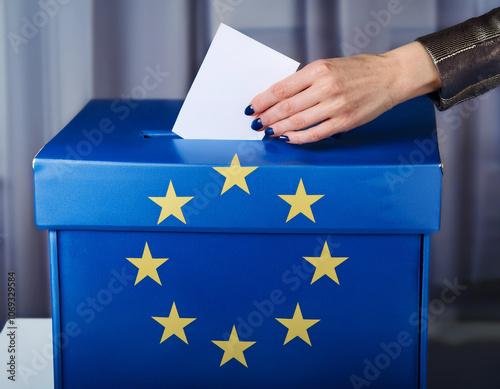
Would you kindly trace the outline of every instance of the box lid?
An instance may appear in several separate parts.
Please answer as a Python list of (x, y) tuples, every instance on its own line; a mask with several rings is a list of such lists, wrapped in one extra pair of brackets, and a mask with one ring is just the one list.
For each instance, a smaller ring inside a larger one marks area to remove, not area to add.
[[(370, 123), (343, 134), (337, 139), (329, 138), (314, 144), (292, 145), (273, 138), (261, 141), (207, 140), (183, 140), (170, 131), (183, 101), (175, 100), (146, 100), (142, 101), (104, 100), (91, 100), (76, 117), (40, 151), (33, 161), (35, 188), (35, 216), (37, 225), (44, 229), (187, 231), (236, 232), (349, 233), (430, 233), (439, 230), (441, 183), (442, 173), (437, 144), (433, 105), (427, 98), (421, 97), (399, 105)], [(207, 132), (213, 124), (224, 118), (214, 118), (214, 123), (207, 123)]]

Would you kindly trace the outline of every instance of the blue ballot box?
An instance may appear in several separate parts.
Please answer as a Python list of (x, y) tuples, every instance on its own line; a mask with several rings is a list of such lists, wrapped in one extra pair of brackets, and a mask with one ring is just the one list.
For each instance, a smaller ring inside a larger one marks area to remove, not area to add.
[(436, 137), (433, 106), (427, 98), (418, 98), (399, 106), (359, 129), (313, 144), (299, 146), (272, 139), (254, 141), (183, 140), (170, 132), (182, 101), (154, 100), (135, 102), (92, 100), (34, 159), (36, 224), (49, 232), (51, 264), (55, 376), (56, 388), (385, 388), (425, 388), (426, 359), (426, 317), (429, 235), (439, 229), (441, 180), (442, 175)]

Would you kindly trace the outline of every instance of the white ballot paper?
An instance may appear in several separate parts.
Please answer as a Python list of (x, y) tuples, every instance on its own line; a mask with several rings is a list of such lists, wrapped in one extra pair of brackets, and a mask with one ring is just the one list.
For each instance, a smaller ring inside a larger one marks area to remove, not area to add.
[(264, 132), (257, 132), (251, 129), (251, 123), (254, 118), (245, 115), (244, 110), (254, 96), (262, 92), (276, 82), (292, 74), (297, 70), (299, 63), (272, 49), (221, 23), (186, 98), (173, 128), (173, 132), (186, 139), (222, 139), (245, 140), (259, 140), (263, 138)]

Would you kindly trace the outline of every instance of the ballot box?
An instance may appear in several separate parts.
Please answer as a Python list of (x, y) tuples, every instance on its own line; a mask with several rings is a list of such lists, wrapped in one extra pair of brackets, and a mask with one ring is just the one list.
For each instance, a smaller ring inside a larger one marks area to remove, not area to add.
[(49, 230), (51, 269), (55, 383), (57, 388), (406, 388), (424, 388), (426, 373), (426, 327), (429, 237), (439, 229), (442, 172), (437, 143), (433, 107), (428, 98), (418, 98), (392, 109), (371, 123), (337, 137), (306, 145), (293, 145), (273, 138), (260, 141), (209, 140), (182, 140), (171, 131), (182, 102), (173, 100), (120, 101), (93, 100), (34, 158), (35, 211), (38, 228)]

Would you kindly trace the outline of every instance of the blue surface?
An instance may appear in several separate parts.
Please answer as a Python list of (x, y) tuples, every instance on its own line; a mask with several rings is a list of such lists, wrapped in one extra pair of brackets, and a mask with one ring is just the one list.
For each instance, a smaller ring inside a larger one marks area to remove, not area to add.
[[(181, 139), (171, 132), (181, 101), (149, 100), (136, 103), (102, 100), (93, 100), (34, 158), (35, 217), (38, 227), (50, 230), (56, 388), (218, 388), (283, 387), (354, 388), (425, 388), (426, 326), (420, 327), (414, 316), (426, 312), (429, 234), (439, 228), (441, 168), (436, 140), (433, 105), (425, 98), (418, 98), (397, 107), (374, 121), (339, 137), (299, 147), (269, 138), (262, 141), (214, 141)], [(336, 268), (340, 284), (325, 276), (311, 284), (314, 269), (303, 257), (318, 257), (326, 239), (333, 257), (349, 257)], [(312, 347), (298, 337), (283, 345), (288, 330), (275, 318), (291, 318), (298, 302), (305, 319), (321, 319), (308, 330)], [(173, 335), (160, 344), (163, 328), (152, 316), (167, 317), (175, 301), (180, 317), (197, 319), (184, 328), (189, 345)], [(214, 167), (228, 167), (236, 153), (243, 167), (258, 167), (245, 178), (250, 194), (236, 186), (221, 194), (225, 179)], [(224, 351), (212, 342), (225, 340), (235, 325), (241, 341), (257, 342), (244, 352), (248, 367), (233, 359), (220, 366)], [(170, 258), (157, 269), (162, 285), (147, 277), (133, 286), (138, 270), (127, 258), (141, 258), (146, 241), (154, 258)], [(172, 215), (159, 221), (161, 208), (149, 197), (164, 197), (171, 181), (178, 197), (193, 196), (181, 209), (186, 223)], [(310, 206), (315, 221), (300, 213), (287, 222), (291, 206), (278, 195), (295, 195), (301, 179), (308, 195), (323, 195)], [(406, 336), (408, 344), (394, 346), (400, 336)]]
[[(441, 168), (435, 134), (434, 112), (431, 101), (420, 97), (397, 107), (371, 123), (344, 134), (338, 139), (329, 139), (310, 145), (294, 146), (277, 140), (245, 141), (183, 140), (170, 132), (180, 107), (181, 101), (153, 100), (139, 102), (136, 108), (130, 108), (127, 116), (108, 100), (92, 100), (68, 126), (41, 150), (34, 161), (36, 223), (42, 229), (81, 229), (173, 231), (252, 231), (287, 232), (428, 233), (438, 231), (439, 225)], [(147, 198), (165, 195), (171, 179), (178, 196), (195, 196), (194, 200), (185, 206), (186, 224), (172, 217), (157, 225), (159, 207)], [(279, 198), (278, 194), (294, 194), (301, 177), (308, 194), (323, 194), (324, 198), (312, 206), (316, 224), (301, 215), (286, 223), (289, 205)], [(211, 167), (228, 166), (237, 152), (242, 166), (259, 166), (247, 179), (251, 197), (237, 187), (218, 197), (225, 179)]]
[(427, 351), (428, 335), (428, 306), (429, 298), (428, 294), (429, 280), (429, 264), (430, 242), (430, 235), (426, 235), (422, 237), (422, 257), (421, 272), (422, 276), (421, 283), (421, 301), (420, 320), (422, 321), (420, 325), (420, 389), (425, 389), (427, 382), (427, 357), (428, 349)]
[[(61, 308), (62, 327), (72, 323), (79, 330), (62, 351), (63, 387), (72, 389), (98, 387), (115, 388), (256, 388), (353, 387), (350, 381), (352, 374), (363, 378), (366, 361), (382, 364), (384, 351), (380, 343), (394, 343), (402, 332), (407, 332), (411, 341), (371, 382), (370, 388), (418, 388), (419, 372), (419, 327), (410, 323), (411, 313), (419, 313), (420, 283), (421, 235), (390, 236), (255, 234), (241, 234), (61, 231), (59, 237)], [(340, 285), (325, 276), (311, 285), (313, 270), (302, 257), (318, 255), (326, 239), (333, 255), (349, 258), (336, 268)], [(224, 334), (230, 332), (235, 324), (241, 340), (257, 342), (244, 352), (248, 368), (233, 359), (220, 367), (223, 351), (210, 341), (224, 339)], [(174, 336), (160, 344), (163, 328), (150, 316), (168, 316), (174, 300), (181, 317), (197, 318), (185, 330), (189, 345)], [(140, 257), (146, 240), (154, 257), (169, 258), (158, 270), (162, 286), (147, 277), (134, 286), (137, 268), (127, 261), (126, 257)], [(291, 318), (298, 301), (305, 319), (321, 319), (308, 331), (312, 347), (297, 337), (283, 346), (287, 329), (274, 318)], [(274, 290), (281, 291), (279, 302), (260, 311), (253, 302), (269, 301)]]
[(59, 285), (59, 260), (57, 235), (57, 231), (49, 231), (50, 262), (51, 294), (52, 322), (53, 355), (54, 379), (54, 384), (55, 388), (62, 388), (62, 371), (61, 348), (62, 345), (61, 340), (63, 338), (61, 330), (60, 292)]

